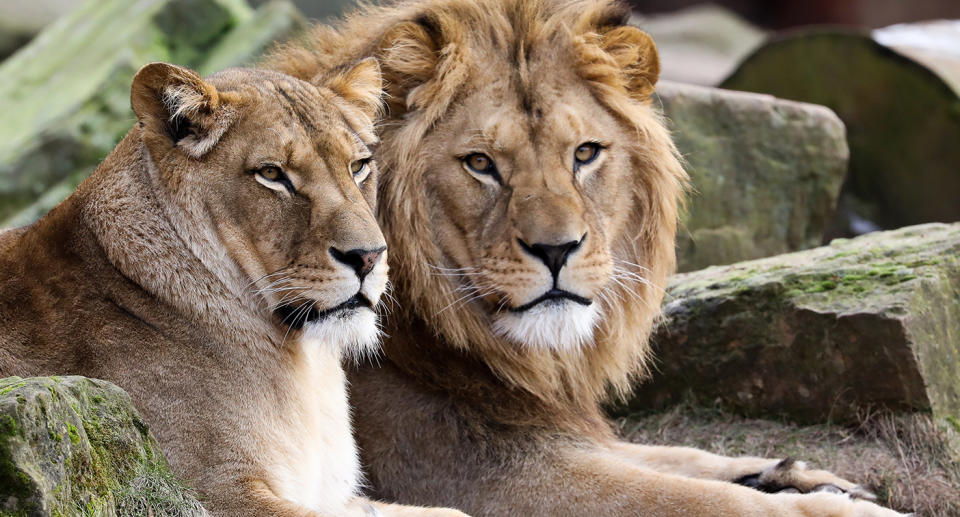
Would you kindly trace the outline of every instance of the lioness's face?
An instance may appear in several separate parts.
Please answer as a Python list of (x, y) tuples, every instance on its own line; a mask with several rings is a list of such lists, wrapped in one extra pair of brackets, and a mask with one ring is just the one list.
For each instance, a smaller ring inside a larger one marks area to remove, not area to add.
[[(343, 97), (357, 92), (338, 92), (274, 72), (239, 69), (216, 74), (205, 84), (216, 91), (216, 106), (207, 108), (212, 120), (203, 121), (204, 108), (184, 112), (197, 117), (188, 130), (181, 130), (170, 153), (155, 160), (168, 185), (190, 206), (203, 206), (194, 216), (199, 219), (208, 218), (216, 234), (211, 240), (222, 242), (228, 255), (244, 274), (246, 286), (268, 305), (274, 322), (283, 328), (354, 350), (377, 343), (378, 330), (374, 308), (387, 286), (386, 243), (374, 217), (377, 171), (370, 148), (376, 141), (370, 119)], [(350, 81), (380, 82), (376, 62), (369, 61), (362, 70), (351, 70), (335, 84), (341, 89), (352, 87)], [(189, 91), (167, 89), (167, 104), (196, 102)], [(185, 159), (181, 153), (201, 155), (188, 175), (180, 174)], [(211, 144), (205, 140), (220, 123), (230, 126)], [(374, 107), (380, 92), (371, 88)], [(179, 132), (175, 123), (166, 132)], [(376, 74), (375, 81), (362, 75)]]
[(618, 269), (611, 252), (612, 237), (620, 233), (636, 183), (628, 147), (637, 140), (595, 100), (581, 80), (564, 76), (562, 70), (532, 70), (531, 75), (540, 78), (528, 91), (518, 91), (511, 71), (490, 69), (472, 83), (485, 85), (466, 96), (430, 135), (423, 148), (432, 150), (424, 180), (433, 198), (431, 220), (439, 226), (439, 242), (451, 270), (439, 272), (459, 276), (467, 285), (463, 300), (471, 300), (490, 315), (496, 332), (522, 345), (565, 348), (589, 343), (602, 312), (600, 302)]

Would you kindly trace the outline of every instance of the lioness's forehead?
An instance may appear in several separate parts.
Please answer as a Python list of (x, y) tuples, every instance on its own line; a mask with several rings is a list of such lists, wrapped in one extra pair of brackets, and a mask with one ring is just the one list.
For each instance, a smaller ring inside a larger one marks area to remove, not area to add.
[(231, 69), (211, 76), (209, 80), (221, 91), (237, 91), (242, 97), (242, 118), (245, 123), (259, 126), (265, 131), (269, 131), (268, 139), (287, 148), (302, 147), (311, 147), (321, 155), (338, 154), (350, 155), (355, 148), (364, 146), (363, 140), (346, 122), (340, 110), (333, 104), (333, 93), (309, 83), (278, 72), (255, 69)]

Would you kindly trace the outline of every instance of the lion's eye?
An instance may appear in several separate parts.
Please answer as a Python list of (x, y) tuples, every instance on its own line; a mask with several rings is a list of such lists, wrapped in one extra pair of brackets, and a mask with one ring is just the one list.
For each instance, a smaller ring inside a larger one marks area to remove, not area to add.
[(575, 166), (579, 166), (588, 164), (594, 161), (600, 153), (602, 148), (600, 144), (593, 142), (586, 142), (577, 147), (574, 154), (575, 162)]
[(280, 191), (285, 191), (291, 194), (295, 193), (294, 186), (285, 173), (277, 165), (267, 165), (253, 171), (256, 179), (259, 183), (273, 190)]
[(483, 177), (487, 177), (490, 179), (484, 181), (489, 183), (491, 178), (495, 183), (502, 183), (501, 178), (495, 164), (491, 158), (485, 154), (481, 153), (473, 153), (466, 156), (462, 159), (464, 165), (466, 169), (474, 174)]
[(367, 157), (353, 162), (350, 165), (350, 171), (356, 183), (362, 183), (367, 178), (369, 174), (371, 158)]
[(282, 172), (278, 167), (273, 166), (269, 166), (260, 170), (259, 174), (264, 178), (271, 181), (278, 181), (284, 176)]

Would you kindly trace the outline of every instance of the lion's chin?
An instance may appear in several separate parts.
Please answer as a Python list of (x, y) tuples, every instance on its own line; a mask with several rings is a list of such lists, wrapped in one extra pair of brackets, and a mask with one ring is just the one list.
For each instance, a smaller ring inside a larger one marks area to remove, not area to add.
[(377, 314), (371, 309), (366, 306), (342, 311), (317, 321), (308, 322), (303, 326), (301, 339), (306, 343), (315, 343), (318, 347), (334, 348), (347, 357), (357, 360), (374, 355), (378, 352), (381, 335)]
[(594, 332), (600, 316), (596, 303), (585, 305), (569, 301), (556, 301), (542, 303), (520, 313), (509, 311), (500, 312), (494, 317), (493, 328), (497, 334), (524, 347), (541, 350), (575, 351), (593, 342)]

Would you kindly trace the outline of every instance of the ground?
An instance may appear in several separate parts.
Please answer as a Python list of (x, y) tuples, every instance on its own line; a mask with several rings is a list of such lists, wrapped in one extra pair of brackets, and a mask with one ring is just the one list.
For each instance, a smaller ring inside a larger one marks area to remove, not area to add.
[(687, 445), (726, 455), (755, 455), (778, 458), (789, 457), (805, 460), (813, 468), (823, 468), (869, 487), (877, 494), (880, 503), (902, 511), (913, 511), (924, 517), (960, 517), (960, 425), (950, 421), (935, 423), (926, 415), (865, 414), (860, 425), (853, 427), (830, 425), (801, 426), (785, 421), (755, 419), (735, 416), (716, 410), (685, 404), (663, 412), (622, 416), (615, 419), (617, 430), (628, 440), (640, 443), (663, 445)]

